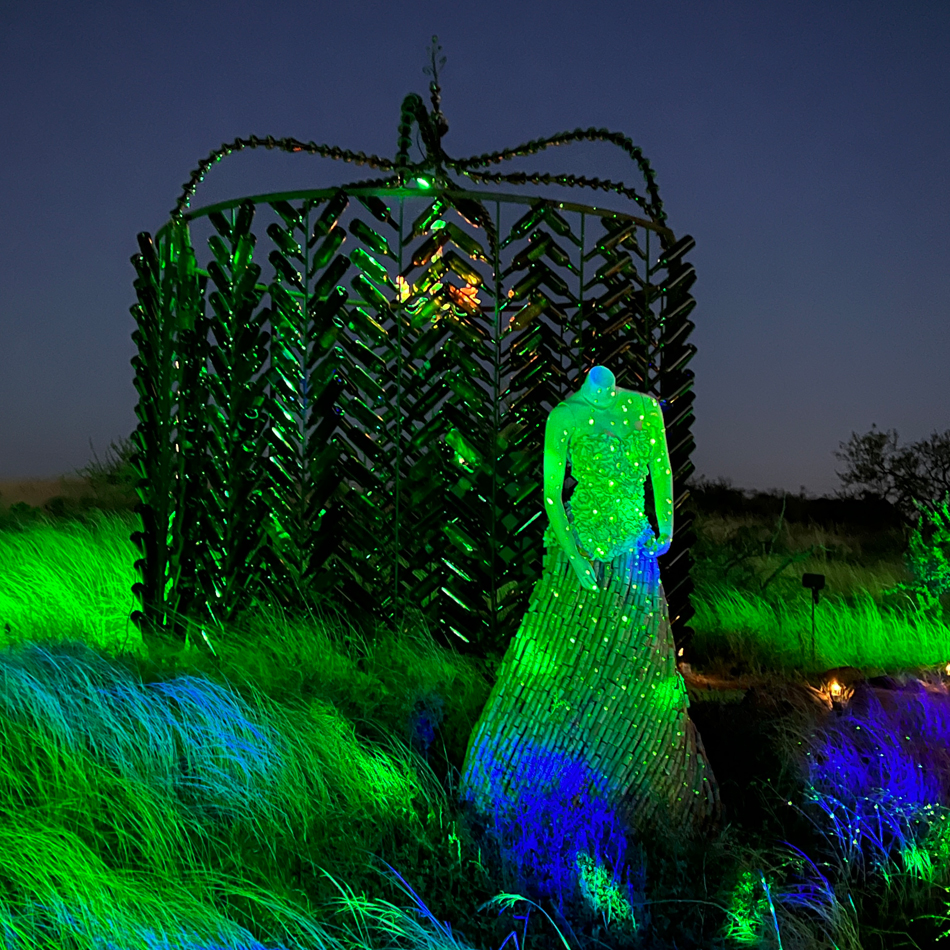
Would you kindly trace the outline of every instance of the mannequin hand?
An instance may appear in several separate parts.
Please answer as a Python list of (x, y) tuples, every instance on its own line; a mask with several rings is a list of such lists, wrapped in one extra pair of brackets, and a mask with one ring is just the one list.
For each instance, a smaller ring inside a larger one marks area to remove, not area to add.
[(650, 539), (645, 543), (644, 547), (647, 552), (657, 556), (663, 555), (669, 551), (672, 539), (670, 534), (665, 533), (661, 533), (657, 536)]
[(578, 555), (569, 561), (583, 589), (591, 591), (598, 590), (595, 573), (591, 564), (578, 554)]

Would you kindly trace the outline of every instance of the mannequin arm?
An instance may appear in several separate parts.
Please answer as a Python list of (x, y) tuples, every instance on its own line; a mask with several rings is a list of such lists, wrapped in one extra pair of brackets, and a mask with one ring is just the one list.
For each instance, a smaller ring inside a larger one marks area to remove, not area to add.
[(550, 412), (546, 423), (543, 462), (543, 484), (546, 513), (557, 540), (582, 584), (587, 589), (596, 589), (592, 567), (579, 553), (573, 535), (569, 527), (562, 499), (570, 427), (572, 423), (569, 410), (559, 405)]
[(545, 510), (558, 542), (571, 560), (579, 554), (572, 533), (569, 529), (562, 499), (563, 486), (565, 476), (569, 426), (570, 422), (567, 412), (560, 407), (556, 407), (549, 415), (546, 423), (543, 462), (543, 485), (545, 501)]
[(656, 517), (659, 533), (656, 544), (655, 554), (664, 554), (669, 550), (673, 529), (673, 482), (664, 422), (661, 409), (657, 400), (653, 397), (648, 397), (646, 409), (646, 421), (649, 426), (652, 452), (649, 469), (650, 473)]

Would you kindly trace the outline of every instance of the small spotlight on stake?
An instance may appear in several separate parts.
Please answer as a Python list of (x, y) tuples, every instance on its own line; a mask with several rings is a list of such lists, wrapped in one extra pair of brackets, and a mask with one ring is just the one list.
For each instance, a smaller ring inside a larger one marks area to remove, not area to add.
[(825, 574), (804, 573), (802, 577), (802, 583), (803, 587), (810, 589), (812, 594), (812, 606), (811, 617), (812, 625), (811, 646), (812, 662), (814, 663), (816, 659), (815, 618), (815, 606), (819, 601), (819, 591), (825, 588)]

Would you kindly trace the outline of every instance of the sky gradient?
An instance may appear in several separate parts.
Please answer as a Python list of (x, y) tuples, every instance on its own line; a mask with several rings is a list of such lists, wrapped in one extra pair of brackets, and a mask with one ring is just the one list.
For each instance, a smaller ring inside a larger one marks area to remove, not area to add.
[[(830, 492), (838, 486), (833, 451), (854, 431), (895, 427), (905, 442), (950, 429), (950, 6), (944, 2), (607, 2), (429, 3), (413, 2), (42, 2), (0, 5), (0, 479), (64, 475), (88, 461), (134, 429), (132, 283), (136, 233), (160, 228), (197, 160), (236, 136), (290, 136), (393, 156), (400, 101), (410, 91), (426, 94), (425, 50), (436, 32), (448, 59), (442, 78), (447, 152), (458, 157), (493, 150), (579, 126), (605, 127), (630, 135), (655, 168), (670, 227), (698, 241), (688, 258), (695, 266), (696, 468), (707, 477), (729, 477), (737, 486)], [(359, 170), (317, 158), (260, 151), (232, 156), (213, 168), (192, 205), (294, 187), (324, 187), (359, 177)], [(544, 152), (525, 167), (640, 182), (628, 160), (601, 144)], [(595, 195), (569, 190), (564, 199), (594, 202)]]

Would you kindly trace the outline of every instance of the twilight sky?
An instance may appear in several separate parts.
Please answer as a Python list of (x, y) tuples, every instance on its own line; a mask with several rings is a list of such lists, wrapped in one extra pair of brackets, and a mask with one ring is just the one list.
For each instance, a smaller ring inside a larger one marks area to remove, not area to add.
[[(950, 5), (943, 0), (767, 0), (583, 0), (525, 0), (425, 3), (414, 0), (247, 0), (178, 2), (1, 0), (0, 22), (0, 479), (66, 474), (90, 460), (90, 438), (99, 454), (135, 427), (130, 307), (136, 232), (160, 228), (196, 161), (236, 136), (290, 136), (393, 156), (400, 100), (411, 90), (426, 95), (425, 50), (436, 32), (448, 59), (442, 78), (447, 152), (460, 158), (580, 126), (606, 127), (632, 136), (654, 167), (671, 228), (696, 237), (695, 332), (697, 470), (744, 487), (834, 490), (837, 443), (876, 424), (912, 441), (950, 426)], [(260, 151), (232, 156), (211, 170), (192, 205), (292, 187), (323, 187), (360, 177), (361, 170), (317, 158)], [(642, 191), (634, 167), (607, 146), (586, 144), (543, 154), (522, 167), (626, 180)], [(605, 203), (601, 195), (570, 190), (564, 199)]]

